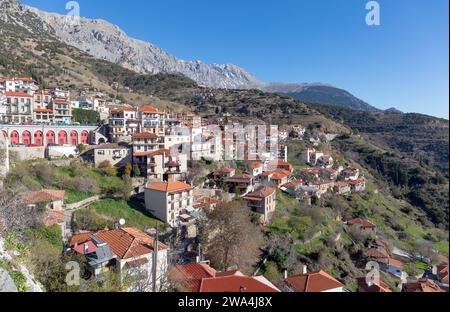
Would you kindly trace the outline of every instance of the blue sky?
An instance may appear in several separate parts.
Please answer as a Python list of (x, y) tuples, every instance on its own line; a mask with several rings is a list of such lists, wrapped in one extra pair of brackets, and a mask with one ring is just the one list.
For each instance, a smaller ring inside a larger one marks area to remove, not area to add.
[[(369, 27), (365, 22), (367, 0), (280, 0), (276, 1), (254, 0), (191, 0), (166, 0), (162, 1), (144, 0), (79, 0), (82, 16), (93, 18), (103, 18), (118, 25), (133, 37), (149, 41), (181, 59), (200, 60), (210, 63), (231, 63), (241, 66), (261, 80), (269, 82), (325, 82), (346, 89), (372, 105), (384, 109), (394, 106), (406, 112), (417, 112), (447, 118), (449, 114), (449, 15), (449, 0), (379, 0), (381, 11), (381, 25)], [(66, 0), (23, 0), (22, 2), (48, 11), (64, 13)]]

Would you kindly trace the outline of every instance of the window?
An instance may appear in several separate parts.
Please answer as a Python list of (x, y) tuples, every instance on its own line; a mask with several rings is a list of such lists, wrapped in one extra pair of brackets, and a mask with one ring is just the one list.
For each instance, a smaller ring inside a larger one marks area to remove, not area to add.
[(103, 150), (98, 150), (97, 154), (100, 155), (105, 155), (105, 151)]

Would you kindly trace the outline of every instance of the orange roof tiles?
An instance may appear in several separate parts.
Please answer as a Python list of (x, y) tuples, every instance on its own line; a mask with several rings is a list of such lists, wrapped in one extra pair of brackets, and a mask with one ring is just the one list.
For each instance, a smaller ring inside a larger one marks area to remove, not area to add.
[(43, 190), (31, 192), (25, 194), (23, 199), (26, 204), (46, 203), (59, 200), (64, 200), (65, 195), (65, 191), (63, 190), (53, 190), (43, 189)]
[(148, 105), (147, 105), (139, 108), (139, 112), (147, 113), (160, 114), (165, 114), (165, 112), (157, 109), (152, 106)]
[(259, 199), (263, 199), (269, 196), (270, 196), (276, 192), (275, 188), (269, 187), (263, 187), (251, 193), (247, 194), (244, 198), (245, 199), (255, 199), (253, 198)]
[(150, 185), (146, 187), (146, 189), (151, 190), (164, 192), (168, 193), (169, 192), (175, 192), (188, 191), (192, 190), (192, 189), (191, 185), (178, 181), (174, 181), (176, 182), (161, 182)]
[(150, 156), (165, 155), (170, 155), (170, 150), (166, 149), (162, 149), (158, 150), (142, 152), (137, 152), (133, 153), (133, 156), (136, 157)]
[(363, 290), (365, 292), (392, 292), (386, 284), (382, 281), (379, 282), (379, 284), (373, 283), (369, 286), (366, 281), (366, 278), (364, 277), (360, 278), (358, 278), (357, 281), (359, 288)]
[(34, 112), (39, 113), (52, 113), (54, 112), (50, 109), (34, 109)]
[(449, 264), (447, 263), (442, 263), (437, 266), (437, 272), (438, 276), (441, 281), (445, 281), (448, 282), (449, 280)]
[(423, 278), (421, 279), (420, 279), (415, 282), (411, 282), (407, 284), (406, 289), (407, 292), (444, 292), (446, 291), (442, 289), (433, 281), (429, 279)]
[(133, 140), (140, 139), (158, 139), (159, 137), (159, 136), (153, 133), (145, 132), (141, 132), (143, 133), (137, 133), (133, 135)]
[(20, 92), (7, 92), (9, 91), (5, 92), (4, 91), (4, 95), (8, 97), (8, 96), (11, 97), (32, 97), (32, 95), (26, 93)]
[(263, 167), (263, 164), (259, 162), (250, 162), (248, 165), (249, 168), (252, 169), (257, 169)]
[(321, 271), (304, 274), (297, 275), (286, 279), (285, 282), (288, 287), (298, 292), (321, 292), (337, 288), (343, 287), (344, 285), (333, 277), (324, 271), (320, 270)]
[(366, 219), (359, 218), (355, 218), (347, 221), (348, 224), (351, 225), (359, 225), (364, 228), (375, 228), (376, 226), (374, 223)]
[(200, 288), (200, 292), (280, 292), (280, 290), (262, 276), (250, 277), (244, 275), (239, 271), (235, 271), (234, 274), (221, 276), (218, 274), (213, 278), (206, 278), (202, 279)]
[(215, 277), (216, 273), (216, 270), (204, 263), (190, 263), (192, 264), (178, 265), (174, 266), (169, 272), (169, 278), (173, 281), (179, 284), (179, 287), (183, 290), (189, 292), (199, 292), (201, 284), (202, 279), (205, 278)]
[[(127, 259), (147, 254), (153, 252), (154, 239), (138, 229), (132, 228), (120, 228), (120, 229), (97, 231), (99, 232), (87, 232), (74, 235), (70, 240), (70, 246), (73, 247), (77, 245), (88, 241), (94, 237), (98, 240), (105, 243), (110, 247), (113, 254), (122, 259)], [(158, 242), (158, 250), (163, 250), (169, 248), (161, 242)]]

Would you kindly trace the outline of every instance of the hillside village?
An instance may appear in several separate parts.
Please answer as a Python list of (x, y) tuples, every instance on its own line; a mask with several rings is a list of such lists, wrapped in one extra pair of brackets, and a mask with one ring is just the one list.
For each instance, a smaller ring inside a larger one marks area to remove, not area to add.
[[(33, 253), (33, 242), (47, 245), (53, 259), (77, 259), (82, 265), (82, 282), (76, 290), (94, 290), (98, 287), (134, 291), (245, 292), (439, 292), (448, 291), (448, 257), (425, 243), (408, 250), (391, 240), (385, 228), (355, 208), (353, 198), (369, 198), (380, 195), (364, 169), (347, 160), (329, 144), (338, 134), (326, 133), (301, 124), (243, 127), (227, 112), (201, 116), (188, 111), (169, 111), (152, 104), (137, 106), (114, 99), (88, 86), (76, 93), (58, 89), (44, 89), (33, 78), (0, 77), (0, 186), (4, 194), (0, 204), (0, 260), (1, 280), (12, 290), (30, 291), (30, 283), (43, 290), (58, 291), (70, 286), (39, 271), (43, 258), (36, 259), (37, 265), (29, 265), (25, 258), (52, 257)], [(313, 261), (315, 251), (306, 250), (324, 243), (339, 256), (321, 254)], [(255, 242), (245, 242), (244, 236), (255, 234)], [(381, 273), (379, 278), (370, 274), (374, 269)]]

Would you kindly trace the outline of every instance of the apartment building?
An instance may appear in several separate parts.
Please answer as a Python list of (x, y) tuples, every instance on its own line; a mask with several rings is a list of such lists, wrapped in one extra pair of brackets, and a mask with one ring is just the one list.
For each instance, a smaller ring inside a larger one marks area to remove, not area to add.
[(138, 113), (138, 117), (141, 122), (141, 126), (140, 131), (143, 132), (148, 132), (156, 134), (160, 136), (164, 136), (165, 132), (165, 123), (166, 117), (165, 119), (166, 113), (163, 111), (157, 109), (150, 105), (146, 105), (139, 108)]
[(146, 209), (156, 217), (174, 227), (179, 226), (181, 221), (180, 221), (182, 217), (191, 215), (195, 210), (193, 207), (194, 202), (193, 197), (193, 190), (190, 185), (179, 181), (174, 182), (161, 182), (147, 185), (145, 192), (145, 201)]
[(54, 98), (51, 102), (50, 108), (53, 110), (53, 122), (61, 124), (71, 124), (72, 117), (72, 113), (71, 104), (67, 99), (63, 98)]
[(34, 100), (32, 95), (27, 93), (21, 92), (17, 92), (5, 91), (3, 93), (6, 98), (6, 102), (3, 116), (0, 117), (3, 122), (18, 123), (26, 124), (28, 123), (32, 123), (33, 119), (33, 114)]
[(132, 108), (123, 108), (117, 109), (110, 109), (109, 125), (110, 133), (110, 141), (116, 143), (121, 141), (126, 142), (131, 142), (133, 134), (138, 133), (140, 124), (138, 118), (138, 114), (136, 110)]
[(184, 180), (187, 173), (187, 155), (183, 154), (173, 153), (166, 149), (159, 149), (161, 150), (156, 150), (140, 152), (133, 152), (133, 165), (138, 166), (141, 175), (152, 181), (173, 181)]

